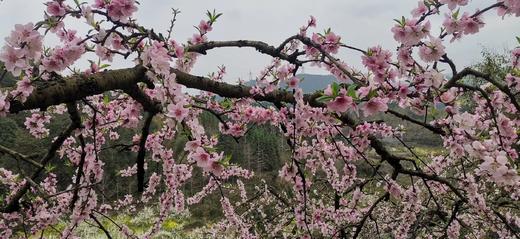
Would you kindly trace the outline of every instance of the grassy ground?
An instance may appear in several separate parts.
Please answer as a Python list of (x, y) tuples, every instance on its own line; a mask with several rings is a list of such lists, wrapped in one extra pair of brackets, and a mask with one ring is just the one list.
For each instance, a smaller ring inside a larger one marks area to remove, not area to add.
[[(153, 225), (158, 210), (148, 207), (134, 213), (128, 212), (123, 214), (112, 216), (111, 219), (118, 224), (125, 224), (133, 231), (135, 235), (141, 235), (145, 233), (147, 229)], [(197, 230), (185, 230), (184, 226), (191, 220), (188, 214), (183, 215), (171, 215), (162, 223), (160, 231), (154, 238), (158, 239), (175, 238), (203, 238)], [(107, 238), (103, 231), (95, 226), (92, 221), (82, 223), (77, 227), (76, 234), (82, 238), (90, 238), (94, 239), (99, 238)], [(120, 231), (119, 227), (106, 218), (99, 217), (98, 219), (109, 232), (113, 239), (120, 239), (127, 238)], [(64, 223), (60, 223), (52, 229), (49, 229), (36, 234), (38, 235), (30, 238), (40, 238), (43, 232), (43, 238), (54, 239), (60, 238), (59, 232), (63, 231), (67, 225)]]

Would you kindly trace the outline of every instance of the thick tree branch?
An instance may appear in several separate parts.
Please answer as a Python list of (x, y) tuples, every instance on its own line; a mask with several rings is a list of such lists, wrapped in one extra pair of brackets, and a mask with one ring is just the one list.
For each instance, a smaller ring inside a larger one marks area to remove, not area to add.
[[(206, 54), (206, 51), (217, 48), (234, 47), (248, 47), (256, 49), (259, 52), (267, 55), (285, 60), (293, 64), (301, 66), (304, 63), (300, 61), (297, 58), (299, 54), (297, 52), (293, 54), (289, 55), (282, 52), (283, 48), (276, 48), (266, 43), (261, 41), (241, 40), (237, 40), (235, 41), (214, 41), (206, 42), (201, 44), (189, 46), (186, 50), (190, 52), (196, 52), (202, 54)], [(290, 39), (294, 39), (294, 36), (287, 38)]]
[(146, 151), (146, 143), (148, 136), (150, 132), (150, 129), (153, 118), (155, 115), (155, 113), (152, 113), (150, 111), (146, 117), (142, 130), (142, 132), (139, 144), (139, 149), (136, 161), (137, 167), (138, 192), (144, 192), (145, 170), (144, 168)]
[(125, 89), (135, 85), (139, 82), (146, 82), (147, 78), (145, 76), (146, 69), (140, 65), (133, 68), (105, 71), (88, 76), (82, 75), (76, 75), (64, 78), (57, 77), (50, 81), (36, 87), (34, 91), (27, 99), (24, 103), (17, 100), (11, 100), (10, 113), (17, 113), (21, 111), (35, 109), (45, 109), (51, 106), (69, 102), (73, 102), (89, 96), (100, 94), (107, 91)]

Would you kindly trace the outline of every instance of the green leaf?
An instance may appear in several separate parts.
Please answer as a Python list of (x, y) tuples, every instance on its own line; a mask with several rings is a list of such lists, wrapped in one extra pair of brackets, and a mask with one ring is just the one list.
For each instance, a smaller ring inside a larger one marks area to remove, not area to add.
[(110, 100), (109, 96), (107, 95), (109, 94), (105, 94), (103, 98), (103, 102), (105, 105), (109, 104)]
[(328, 28), (324, 31), (324, 35), (326, 35), (330, 33), (331, 32), (331, 28), (330, 27)]
[(375, 90), (371, 90), (367, 96), (368, 100), (369, 99), (373, 98), (377, 96), (377, 92)]
[(520, 69), (516, 68), (513, 68), (512, 71), (512, 75), (518, 77), (520, 77)]
[(458, 9), (457, 10), (457, 11), (452, 14), (452, 16), (454, 19), (458, 19), (458, 17), (460, 12), (460, 8)]
[(213, 153), (218, 151), (214, 148), (208, 147), (203, 147), (206, 151), (208, 153)]
[(207, 11), (206, 14), (208, 16), (210, 24), (212, 24), (223, 14), (221, 13), (216, 13), (216, 11), (214, 8), (213, 12)]
[(54, 170), (56, 167), (57, 166), (51, 165), (47, 165), (46, 167), (45, 165), (45, 170), (46, 172), (50, 172)]
[(356, 84), (353, 84), (349, 85), (349, 86), (347, 90), (347, 94), (348, 96), (354, 98), (352, 99), (357, 99), (357, 97), (356, 90), (357, 86)]
[(226, 155), (222, 160), (221, 158), (220, 164), (224, 166), (229, 166), (230, 164), (231, 158), (232, 160), (232, 155)]
[(338, 96), (339, 92), (339, 90), (340, 86), (335, 82), (333, 82), (332, 87), (331, 85), (333, 95), (334, 97)]
[(227, 99), (222, 100), (220, 105), (225, 109), (227, 109), (231, 108), (232, 104), (231, 100), (226, 98)]
[(431, 111), (431, 115), (436, 115), (438, 111), (436, 108), (437, 107), (433, 107), (429, 110)]
[(372, 57), (373, 53), (372, 49), (369, 48), (368, 50), (367, 48), (366, 55), (370, 57), (371, 55)]
[(324, 95), (319, 97), (316, 99), (319, 103), (320, 102), (324, 103), (332, 100), (333, 98), (334, 100), (334, 97), (326, 95)]
[(520, 37), (517, 36), (516, 39), (518, 43), (519, 45), (520, 43)]
[(164, 42), (165, 41), (165, 37), (161, 34), (163, 33), (159, 33), (158, 35), (160, 40)]

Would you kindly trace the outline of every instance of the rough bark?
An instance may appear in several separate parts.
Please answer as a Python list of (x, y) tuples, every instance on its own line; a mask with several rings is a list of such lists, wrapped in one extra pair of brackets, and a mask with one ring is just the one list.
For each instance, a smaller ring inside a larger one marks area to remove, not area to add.
[(106, 71), (94, 74), (88, 76), (84, 75), (76, 75), (64, 78), (59, 77), (55, 77), (47, 82), (39, 83), (35, 90), (27, 99), (24, 103), (17, 100), (11, 101), (10, 113), (16, 113), (26, 110), (37, 109), (45, 109), (51, 106), (65, 103), (74, 102), (88, 96), (100, 94), (107, 91), (116, 90), (122, 90), (135, 85), (139, 82), (146, 82), (145, 74), (146, 70), (143, 66), (137, 66), (133, 68)]

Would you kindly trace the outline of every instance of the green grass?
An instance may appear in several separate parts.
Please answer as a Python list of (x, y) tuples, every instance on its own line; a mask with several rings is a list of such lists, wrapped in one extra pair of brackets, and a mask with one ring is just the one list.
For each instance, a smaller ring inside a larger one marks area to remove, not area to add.
[[(111, 216), (111, 219), (115, 222), (121, 225), (126, 225), (133, 231), (135, 235), (141, 235), (147, 232), (147, 230), (153, 226), (158, 213), (157, 209), (147, 207), (134, 212), (124, 212), (126, 213)], [(168, 216), (162, 224), (160, 231), (153, 238), (159, 239), (174, 238), (201, 238), (196, 230), (192, 231), (185, 230), (184, 226), (191, 220), (189, 214), (178, 215), (180, 214), (173, 214)], [(75, 233), (82, 238), (106, 238), (105, 234), (101, 229), (97, 228), (92, 220), (88, 220), (87, 222), (83, 222), (77, 226)], [(120, 231), (119, 227), (106, 218), (99, 216), (98, 219), (109, 232), (113, 239), (126, 238)], [(64, 222), (60, 222), (52, 228), (46, 229), (43, 233), (44, 238), (53, 239), (61, 238), (59, 232), (63, 231), (68, 225)], [(42, 232), (38, 232), (36, 235), (29, 238), (40, 238)], [(23, 232), (19, 232), (20, 236), (23, 236)]]

